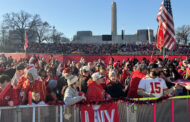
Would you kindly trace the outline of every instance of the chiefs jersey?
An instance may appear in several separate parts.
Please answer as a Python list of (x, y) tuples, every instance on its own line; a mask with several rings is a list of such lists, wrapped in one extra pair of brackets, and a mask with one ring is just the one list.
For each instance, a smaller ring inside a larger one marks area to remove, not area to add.
[(11, 83), (11, 82), (4, 88), (6, 89), (0, 90), (0, 106), (8, 106), (8, 102), (11, 101), (13, 101), (13, 104), (14, 106), (19, 104), (19, 102), (18, 91), (16, 89), (12, 88)]
[(41, 99), (44, 101), (45, 101), (46, 93), (46, 88), (45, 83), (37, 80), (33, 83), (30, 83), (30, 82), (27, 78), (23, 76), (23, 77), (20, 78), (18, 83), (17, 88), (19, 90), (20, 96), (20, 100), (22, 104), (23, 104), (26, 99), (29, 92), (29, 91), (33, 92), (34, 91), (38, 91), (40, 94)]
[(154, 79), (149, 77), (150, 78), (145, 78), (141, 79), (140, 84), (139, 82), (138, 90), (144, 90), (145, 92), (150, 93), (156, 97), (160, 97), (163, 96), (163, 91), (168, 89), (167, 88), (165, 81), (161, 78), (158, 78), (158, 77)]

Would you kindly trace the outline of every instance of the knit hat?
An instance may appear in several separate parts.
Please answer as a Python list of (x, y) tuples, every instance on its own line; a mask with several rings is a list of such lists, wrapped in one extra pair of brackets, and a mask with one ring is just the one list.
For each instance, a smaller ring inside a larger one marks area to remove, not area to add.
[(27, 70), (27, 72), (31, 73), (33, 77), (34, 80), (37, 80), (38, 78), (37, 69), (35, 68), (31, 68)]
[(78, 81), (78, 77), (73, 75), (70, 75), (67, 79), (68, 86), (69, 86), (77, 82)]
[(29, 64), (34, 64), (35, 60), (34, 56), (33, 58), (32, 56), (29, 61)]

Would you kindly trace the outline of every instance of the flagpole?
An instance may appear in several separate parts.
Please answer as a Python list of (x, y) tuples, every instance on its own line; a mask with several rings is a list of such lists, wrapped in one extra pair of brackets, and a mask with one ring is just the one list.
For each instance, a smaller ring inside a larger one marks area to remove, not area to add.
[(156, 43), (156, 39), (155, 42), (153, 44), (153, 48), (151, 57), (151, 61), (153, 61), (154, 49), (155, 51)]
[[(27, 53), (26, 55), (27, 51), (26, 52), (27, 48), (26, 47), (25, 50), (25, 58), (27, 58)], [(25, 40), (26, 29), (24, 32), (24, 38)], [(26, 42), (25, 41), (25, 43), (26, 43)]]
[(167, 49), (165, 48), (163, 48), (163, 56), (164, 60), (167, 54)]

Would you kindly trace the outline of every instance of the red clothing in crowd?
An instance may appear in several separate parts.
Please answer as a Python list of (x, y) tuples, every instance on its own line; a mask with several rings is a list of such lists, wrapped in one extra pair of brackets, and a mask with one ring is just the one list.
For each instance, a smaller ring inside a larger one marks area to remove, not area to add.
[(23, 92), (25, 93), (21, 96), (22, 102), (23, 103), (27, 98), (29, 91), (33, 92), (34, 91), (38, 91), (40, 94), (41, 99), (44, 101), (45, 101), (46, 93), (46, 88), (45, 83), (37, 80), (33, 83), (31, 85), (30, 81), (23, 76), (23, 78), (22, 76), (18, 82), (17, 89), (20, 91), (18, 92)]
[(107, 85), (106, 84), (106, 78), (107, 77), (103, 78), (103, 83), (101, 85), (103, 89), (106, 89)]
[(86, 95), (87, 99), (87, 101), (103, 101), (105, 97), (105, 93), (104, 90), (101, 85), (97, 84), (95, 81), (89, 85), (88, 88)]
[(108, 78), (106, 81), (106, 85), (107, 85), (111, 82), (110, 81)]
[(130, 74), (127, 70), (123, 70), (125, 71), (122, 71), (121, 78), (121, 82), (124, 87), (125, 85), (125, 81), (128, 77)]
[(138, 95), (137, 92), (138, 87), (140, 80), (146, 76), (146, 75), (141, 72), (137, 70), (133, 73), (133, 75), (130, 82), (130, 87), (128, 92), (128, 96), (132, 97), (133, 98), (139, 98), (142, 97)]
[(4, 90), (0, 90), (0, 106), (8, 106), (8, 102), (11, 101), (13, 101), (13, 104), (14, 106), (19, 104), (19, 100), (18, 93), (16, 89), (12, 88), (11, 83), (9, 83), (5, 88)]
[(94, 81), (91, 79), (89, 81), (88, 79), (87, 86), (91, 85)]
[(185, 74), (186, 74), (186, 70), (184, 70), (178, 69), (178, 73), (180, 74), (180, 78), (183, 79)]
[(4, 71), (5, 70), (1, 67), (0, 66), (0, 71)]

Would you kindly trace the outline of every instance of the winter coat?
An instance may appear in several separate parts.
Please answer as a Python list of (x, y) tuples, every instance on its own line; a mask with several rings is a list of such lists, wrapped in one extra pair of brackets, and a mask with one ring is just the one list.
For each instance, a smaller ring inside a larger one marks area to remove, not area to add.
[(110, 94), (112, 98), (116, 98), (125, 97), (126, 96), (124, 91), (123, 90), (123, 85), (121, 83), (117, 82), (116, 83), (114, 82), (110, 82), (107, 86), (106, 90), (105, 91), (109, 94)]
[(67, 106), (75, 104), (82, 100), (82, 96), (79, 96), (77, 90), (74, 89), (70, 86), (68, 86), (65, 92), (64, 97), (64, 102)]

